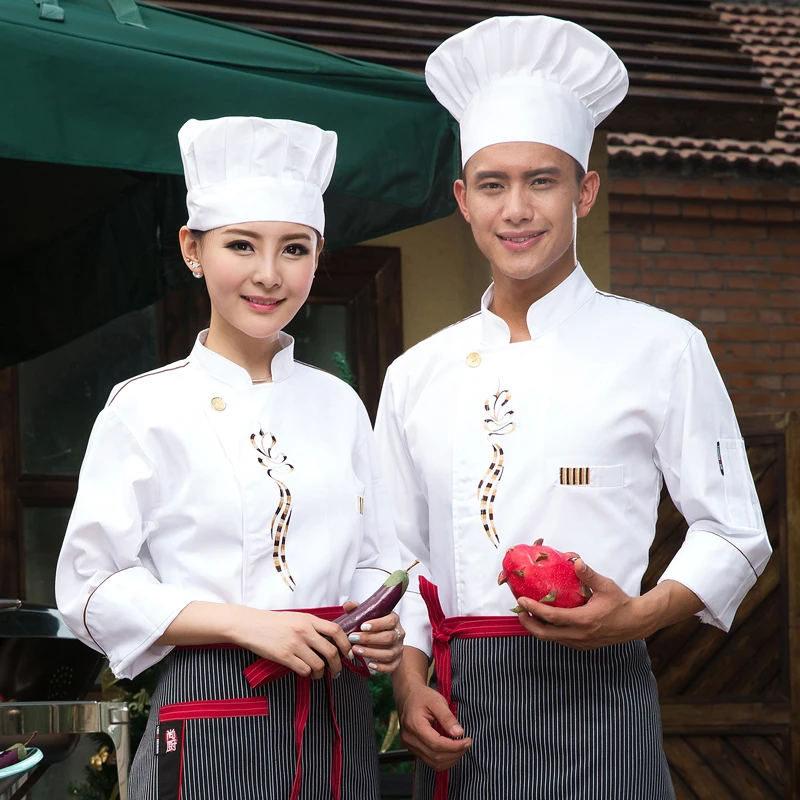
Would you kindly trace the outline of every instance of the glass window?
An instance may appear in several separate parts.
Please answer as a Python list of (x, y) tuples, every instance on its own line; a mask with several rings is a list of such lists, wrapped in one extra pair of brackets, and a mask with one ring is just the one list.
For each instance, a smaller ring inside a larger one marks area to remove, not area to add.
[(22, 475), (73, 475), (78, 474), (93, 423), (115, 384), (158, 366), (155, 305), (141, 310), (132, 312), (55, 350), (20, 365), (18, 370), (21, 456)]
[(354, 365), (349, 362), (347, 343), (347, 306), (342, 304), (319, 303), (309, 302), (304, 305), (284, 331), (295, 337), (295, 349), (294, 354), (296, 359), (324, 370), (352, 384), (355, 370)]
[(25, 581), (25, 599), (30, 602), (55, 606), (54, 580), (56, 564), (71, 512), (71, 508), (54, 508), (28, 507), (23, 510), (23, 522)]

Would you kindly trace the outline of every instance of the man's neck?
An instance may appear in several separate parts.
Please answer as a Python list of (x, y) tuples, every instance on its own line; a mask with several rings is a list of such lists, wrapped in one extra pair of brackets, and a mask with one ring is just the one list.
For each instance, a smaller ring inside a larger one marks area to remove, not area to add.
[(509, 328), (512, 343), (531, 340), (527, 322), (527, 313), (532, 305), (560, 285), (576, 268), (576, 262), (572, 259), (562, 264), (556, 264), (544, 271), (524, 280), (513, 279), (492, 267), (494, 286), (493, 298), (490, 309), (493, 313), (505, 321)]

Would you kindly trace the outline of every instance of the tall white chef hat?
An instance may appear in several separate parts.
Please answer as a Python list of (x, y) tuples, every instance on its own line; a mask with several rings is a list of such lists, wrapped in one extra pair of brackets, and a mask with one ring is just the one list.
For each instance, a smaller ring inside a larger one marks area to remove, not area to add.
[(545, 16), (510, 16), (489, 18), (455, 35), (441, 44), (428, 59), (425, 72), (427, 84), (437, 99), (460, 123), (462, 163), (487, 145), (508, 142), (535, 142), (551, 145), (569, 154), (586, 169), (595, 128), (625, 96), (628, 88), (627, 72), (621, 60), (604, 41), (575, 23)]
[(277, 119), (269, 120), (256, 117), (224, 117), (211, 120), (189, 120), (181, 128), (178, 135), (187, 188), (188, 228), (203, 231), (230, 224), (260, 221), (280, 221), (307, 225), (324, 234), (324, 209), (322, 195), (331, 180), (336, 156), (337, 134), (306, 123)]

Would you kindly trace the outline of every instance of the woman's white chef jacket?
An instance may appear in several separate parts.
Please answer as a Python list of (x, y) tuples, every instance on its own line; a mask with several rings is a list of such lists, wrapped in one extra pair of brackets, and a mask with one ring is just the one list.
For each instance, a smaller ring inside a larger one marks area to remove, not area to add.
[[(187, 359), (116, 386), (94, 425), (81, 471), (77, 496), (58, 563), (56, 581), (57, 604), (68, 626), (84, 643), (106, 653), (117, 677), (132, 677), (163, 658), (172, 647), (153, 645), (181, 610), (194, 600), (223, 602), (265, 609), (313, 608), (366, 599), (400, 563), (369, 419), (357, 394), (341, 380), (293, 360), (293, 339), (281, 333), (282, 348), (272, 361), (273, 383), (253, 385), (247, 371), (203, 346), (204, 331)], [(275, 568), (274, 537), (284, 541), (285, 567)]]
[[(598, 292), (579, 265), (561, 285), (531, 306), (526, 319), (532, 340), (511, 345), (509, 327), (490, 310), (492, 287), (484, 296), (480, 313), (446, 329), (410, 349), (389, 368), (375, 425), (399, 538), (424, 564), (427, 576), (438, 586), (445, 615), (507, 615), (515, 602), (507, 586), (498, 586), (497, 578), (507, 547), (541, 538), (551, 547), (578, 552), (594, 570), (613, 579), (629, 594), (638, 595), (654, 533), (662, 479), (690, 528), (683, 544), (661, 578), (682, 582), (705, 603), (700, 619), (727, 630), (738, 606), (772, 553), (733, 408), (702, 333), (687, 322), (654, 307)], [(430, 653), (430, 630), (420, 596), (407, 595), (403, 614), (407, 643)]]

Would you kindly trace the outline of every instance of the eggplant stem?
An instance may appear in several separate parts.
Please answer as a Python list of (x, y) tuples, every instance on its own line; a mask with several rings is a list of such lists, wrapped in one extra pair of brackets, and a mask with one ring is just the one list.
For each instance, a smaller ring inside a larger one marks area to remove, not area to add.
[(406, 573), (410, 572), (414, 567), (420, 563), (419, 559), (418, 559), (414, 561), (414, 563), (405, 570)]
[(34, 731), (30, 736), (23, 746), (27, 748), (28, 744), (32, 741), (35, 736), (37, 735), (38, 731)]

